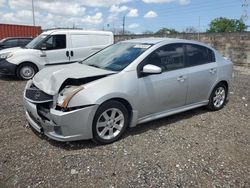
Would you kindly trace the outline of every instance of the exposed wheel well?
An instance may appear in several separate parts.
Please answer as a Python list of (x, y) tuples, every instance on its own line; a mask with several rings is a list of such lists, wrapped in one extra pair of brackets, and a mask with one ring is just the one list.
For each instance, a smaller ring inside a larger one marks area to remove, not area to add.
[(217, 85), (221, 83), (225, 85), (228, 92), (228, 82), (224, 80), (223, 80), (221, 81), (217, 84)]
[(120, 102), (125, 106), (128, 111), (129, 119), (129, 123), (131, 121), (132, 115), (132, 107), (130, 103), (126, 100), (122, 98), (112, 98), (110, 99), (104, 102), (106, 102), (112, 100)]

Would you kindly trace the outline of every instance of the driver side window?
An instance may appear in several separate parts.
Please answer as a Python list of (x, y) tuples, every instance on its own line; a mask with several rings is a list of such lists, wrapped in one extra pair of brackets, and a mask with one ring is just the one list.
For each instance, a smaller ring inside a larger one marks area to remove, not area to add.
[(170, 44), (162, 47), (155, 51), (149, 58), (149, 63), (153, 62), (151, 63), (158, 66), (159, 66), (162, 68), (162, 72), (164, 72), (178, 69), (183, 68), (185, 67), (184, 60), (184, 45), (182, 44), (176, 43), (178, 44)]
[(50, 36), (46, 41), (45, 39), (44, 43), (46, 46), (46, 50), (64, 49), (66, 48), (66, 35), (54, 35)]

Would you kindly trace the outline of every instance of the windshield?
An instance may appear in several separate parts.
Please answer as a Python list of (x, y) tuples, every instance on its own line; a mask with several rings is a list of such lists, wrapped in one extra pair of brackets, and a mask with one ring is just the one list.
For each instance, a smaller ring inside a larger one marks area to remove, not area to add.
[(38, 47), (41, 43), (48, 35), (43, 35), (43, 34), (38, 36), (30, 42), (24, 47), (29, 48), (35, 49), (33, 48), (38, 48)]
[(121, 71), (131, 63), (151, 46), (151, 45), (147, 44), (137, 43), (127, 43), (123, 42), (121, 43), (115, 44), (108, 47), (83, 61), (82, 63), (85, 64), (99, 68), (106, 69), (114, 71)]

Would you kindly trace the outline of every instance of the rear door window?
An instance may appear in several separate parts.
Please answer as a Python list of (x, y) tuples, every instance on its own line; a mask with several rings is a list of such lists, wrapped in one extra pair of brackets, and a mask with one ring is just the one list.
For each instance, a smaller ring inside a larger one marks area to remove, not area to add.
[(215, 58), (214, 53), (211, 49), (198, 45), (194, 44), (186, 44), (186, 58), (187, 66), (195, 66), (204, 64), (208, 63), (215, 62)]
[(21, 46), (25, 46), (33, 39), (19, 39), (18, 41), (18, 45)]
[(10, 39), (6, 40), (4, 43), (3, 42), (4, 46), (9, 47), (14, 47), (18, 46), (18, 39)]

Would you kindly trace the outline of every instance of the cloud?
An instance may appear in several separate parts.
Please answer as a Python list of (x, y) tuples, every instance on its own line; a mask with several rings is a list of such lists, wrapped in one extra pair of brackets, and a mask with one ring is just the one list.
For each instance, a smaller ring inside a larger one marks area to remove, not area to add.
[(165, 3), (178, 2), (179, 4), (184, 5), (189, 4), (191, 0), (141, 0), (145, 3), (159, 3), (157, 4), (161, 3)]
[(147, 12), (144, 16), (144, 18), (153, 18), (158, 16), (156, 12), (152, 11)]
[(83, 23), (94, 24), (99, 24), (103, 22), (102, 13), (101, 12), (97, 12), (95, 15), (91, 16), (89, 16), (89, 15), (84, 18), (81, 20)]
[(139, 24), (135, 23), (128, 25), (129, 30), (130, 29), (134, 29), (139, 27)]
[(5, 7), (6, 1), (7, 0), (0, 0), (0, 8), (3, 7)]
[(86, 6), (95, 7), (109, 7), (113, 5), (118, 5), (126, 3), (133, 1), (134, 0), (78, 0), (78, 2)]
[(179, 3), (182, 5), (186, 5), (190, 3), (192, 1), (190, 0), (179, 0)]
[(109, 10), (109, 12), (114, 13), (120, 13), (125, 11), (129, 9), (128, 8), (127, 6), (119, 6), (121, 7), (114, 5), (113, 4)]
[[(75, 2), (64, 1), (56, 0), (54, 1), (44, 0), (42, 1), (34, 1), (34, 7), (36, 11), (41, 11), (45, 12), (59, 15), (74, 16), (79, 15), (83, 15), (86, 9), (85, 7), (75, 1)], [(32, 1), (22, 0), (9, 0), (9, 7), (13, 10), (31, 10), (32, 3), (30, 2)]]
[(138, 9), (131, 9), (127, 15), (129, 17), (137, 17), (138, 15)]

